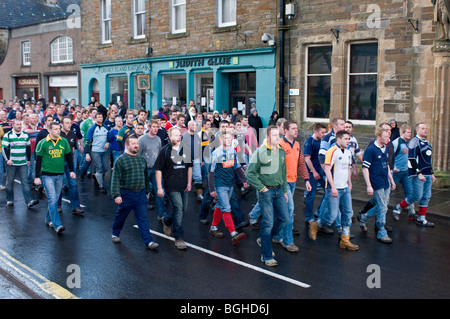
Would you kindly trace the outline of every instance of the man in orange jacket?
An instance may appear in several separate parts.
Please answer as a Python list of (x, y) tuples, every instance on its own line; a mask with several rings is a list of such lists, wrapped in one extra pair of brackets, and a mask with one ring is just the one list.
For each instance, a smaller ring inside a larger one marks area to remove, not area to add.
[(285, 135), (280, 140), (279, 144), (285, 150), (287, 181), (287, 186), (289, 222), (285, 228), (279, 234), (280, 239), (275, 237), (276, 240), (279, 240), (280, 244), (290, 252), (296, 252), (300, 249), (294, 244), (293, 237), (294, 204), (293, 198), (298, 174), (302, 177), (305, 182), (306, 188), (309, 192), (311, 190), (311, 186), (309, 182), (309, 176), (302, 151), (301, 150), (300, 145), (296, 139), (298, 135), (298, 126), (296, 122), (292, 120), (287, 120), (284, 124), (284, 129)]

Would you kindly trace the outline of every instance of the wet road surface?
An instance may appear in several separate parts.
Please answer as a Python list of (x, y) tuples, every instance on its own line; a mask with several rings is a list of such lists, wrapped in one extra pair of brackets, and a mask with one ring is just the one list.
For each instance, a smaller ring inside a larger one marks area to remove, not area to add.
[[(155, 252), (145, 249), (137, 229), (133, 228), (134, 218), (131, 213), (121, 234), (121, 244), (114, 244), (111, 240), (111, 227), (116, 205), (110, 197), (99, 192), (89, 178), (80, 184), (81, 203), (86, 206), (86, 215), (82, 217), (73, 215), (68, 204), (64, 202), (62, 218), (66, 230), (60, 237), (43, 223), (48, 203), (45, 198), (36, 206), (30, 209), (25, 208), (19, 184), (15, 190), (15, 207), (0, 206), (0, 248), (47, 279), (65, 288), (78, 297), (84, 299), (114, 299), (118, 298), (135, 299), (150, 298), (179, 299), (293, 299), (316, 298), (450, 298), (450, 280), (448, 274), (450, 263), (450, 219), (433, 216), (427, 218), (437, 225), (434, 229), (418, 227), (402, 215), (400, 221), (394, 222), (389, 211), (387, 218), (388, 224), (394, 227), (391, 236), (394, 242), (389, 246), (376, 241), (372, 219), (367, 234), (361, 232), (358, 224), (353, 224), (352, 232), (356, 237), (352, 242), (359, 245), (359, 252), (351, 252), (338, 248), (338, 234), (330, 235), (320, 234), (314, 243), (308, 238), (306, 225), (303, 219), (303, 193), (297, 189), (295, 196), (296, 213), (294, 225), (301, 233), (293, 238), (300, 251), (293, 255), (278, 245), (274, 245), (278, 267), (268, 267), (260, 262), (260, 250), (256, 243), (259, 232), (249, 227), (243, 229), (247, 236), (237, 247), (232, 246), (228, 232), (221, 222), (220, 229), (225, 235), (223, 239), (214, 238), (208, 233), (209, 227), (199, 223), (197, 215), (200, 206), (192, 191), (189, 201), (189, 212), (184, 218), (185, 241), (190, 245), (186, 251), (177, 251), (172, 240), (163, 235), (162, 225), (157, 221), (155, 210), (149, 210), (150, 224), (154, 239), (160, 246)], [(67, 285), (71, 272), (67, 270), (70, 265), (78, 265), (80, 270), (80, 288), (72, 288)], [(240, 202), (243, 212), (247, 214), (255, 201), (254, 191)], [(379, 276), (374, 278), (371, 264), (379, 267)], [(368, 288), (368, 282), (380, 283), (380, 288)], [(358, 211), (363, 203), (354, 202), (354, 212)], [(0, 191), (0, 202), (5, 203), (5, 193)]]

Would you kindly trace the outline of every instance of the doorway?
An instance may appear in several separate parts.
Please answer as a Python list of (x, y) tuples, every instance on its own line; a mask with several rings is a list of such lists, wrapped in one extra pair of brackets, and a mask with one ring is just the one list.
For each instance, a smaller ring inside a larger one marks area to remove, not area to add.
[(251, 109), (256, 106), (256, 72), (242, 72), (240, 73), (234, 73), (230, 74), (230, 104), (229, 113), (230, 113), (235, 106), (238, 110), (239, 114), (245, 115), (249, 115)]

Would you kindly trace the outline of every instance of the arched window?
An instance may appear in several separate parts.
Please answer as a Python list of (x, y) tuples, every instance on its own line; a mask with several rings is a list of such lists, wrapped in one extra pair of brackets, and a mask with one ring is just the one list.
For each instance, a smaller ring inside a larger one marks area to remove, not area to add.
[(69, 37), (57, 37), (51, 44), (51, 62), (54, 63), (64, 63), (73, 62), (73, 52), (72, 39)]

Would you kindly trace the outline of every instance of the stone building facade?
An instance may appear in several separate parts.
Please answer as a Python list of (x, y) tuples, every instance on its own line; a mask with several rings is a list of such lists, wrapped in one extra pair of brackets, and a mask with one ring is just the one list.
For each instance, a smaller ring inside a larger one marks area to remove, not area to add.
[[(289, 46), (286, 52), (286, 58), (290, 61), (285, 70), (288, 74), (289, 81), (286, 86), (284, 105), (288, 108), (288, 115), (300, 122), (308, 135), (314, 122), (327, 122), (331, 118), (339, 116), (354, 123), (356, 127), (356, 134), (363, 138), (373, 136), (374, 125), (394, 119), (400, 124), (407, 123), (413, 126), (419, 122), (425, 122), (429, 128), (429, 137), (438, 149), (438, 143), (450, 144), (448, 130), (437, 135), (437, 118), (442, 112), (448, 115), (450, 91), (445, 92), (446, 99), (441, 99), (441, 110), (436, 110), (436, 78), (435, 63), (436, 55), (432, 50), (437, 38), (433, 3), (429, 0), (418, 0), (358, 1), (354, 0), (338, 1), (327, 0), (319, 1), (297, 0), (296, 5), (296, 15), (288, 21), (288, 29), (287, 33)], [(436, 167), (441, 170), (449, 170), (448, 153), (444, 158), (444, 163), (439, 159)]]
[[(94, 96), (104, 104), (121, 101), (131, 108), (145, 108), (153, 112), (165, 104), (176, 105), (179, 109), (194, 99), (198, 109), (230, 111), (234, 105), (247, 114), (252, 107), (256, 106), (260, 114), (267, 120), (276, 106), (276, 47), (261, 41), (264, 33), (275, 35), (277, 23), (277, 2), (268, 0), (253, 2), (219, 0), (215, 1), (198, 1), (167, 0), (143, 1), (136, 0), (118, 1), (82, 0), (82, 42), (83, 62), (81, 66), (84, 86), (83, 100), (86, 104), (90, 96)], [(150, 89), (138, 90), (140, 75), (150, 75)]]
[[(80, 0), (48, 0), (30, 2), (27, 10), (18, 15), (23, 5), (20, 1), (3, 1), (0, 16), (0, 73), (4, 76), (0, 76), (0, 99), (7, 100), (13, 100), (15, 96), (22, 100), (23, 94), (28, 93), (28, 97), (37, 101), (41, 93), (46, 100), (58, 102), (74, 99), (79, 103), (81, 98), (80, 93), (80, 71), (78, 64), (81, 60), (81, 37), (80, 24), (74, 20), (79, 11)], [(68, 6), (72, 6), (76, 9), (71, 10)]]

